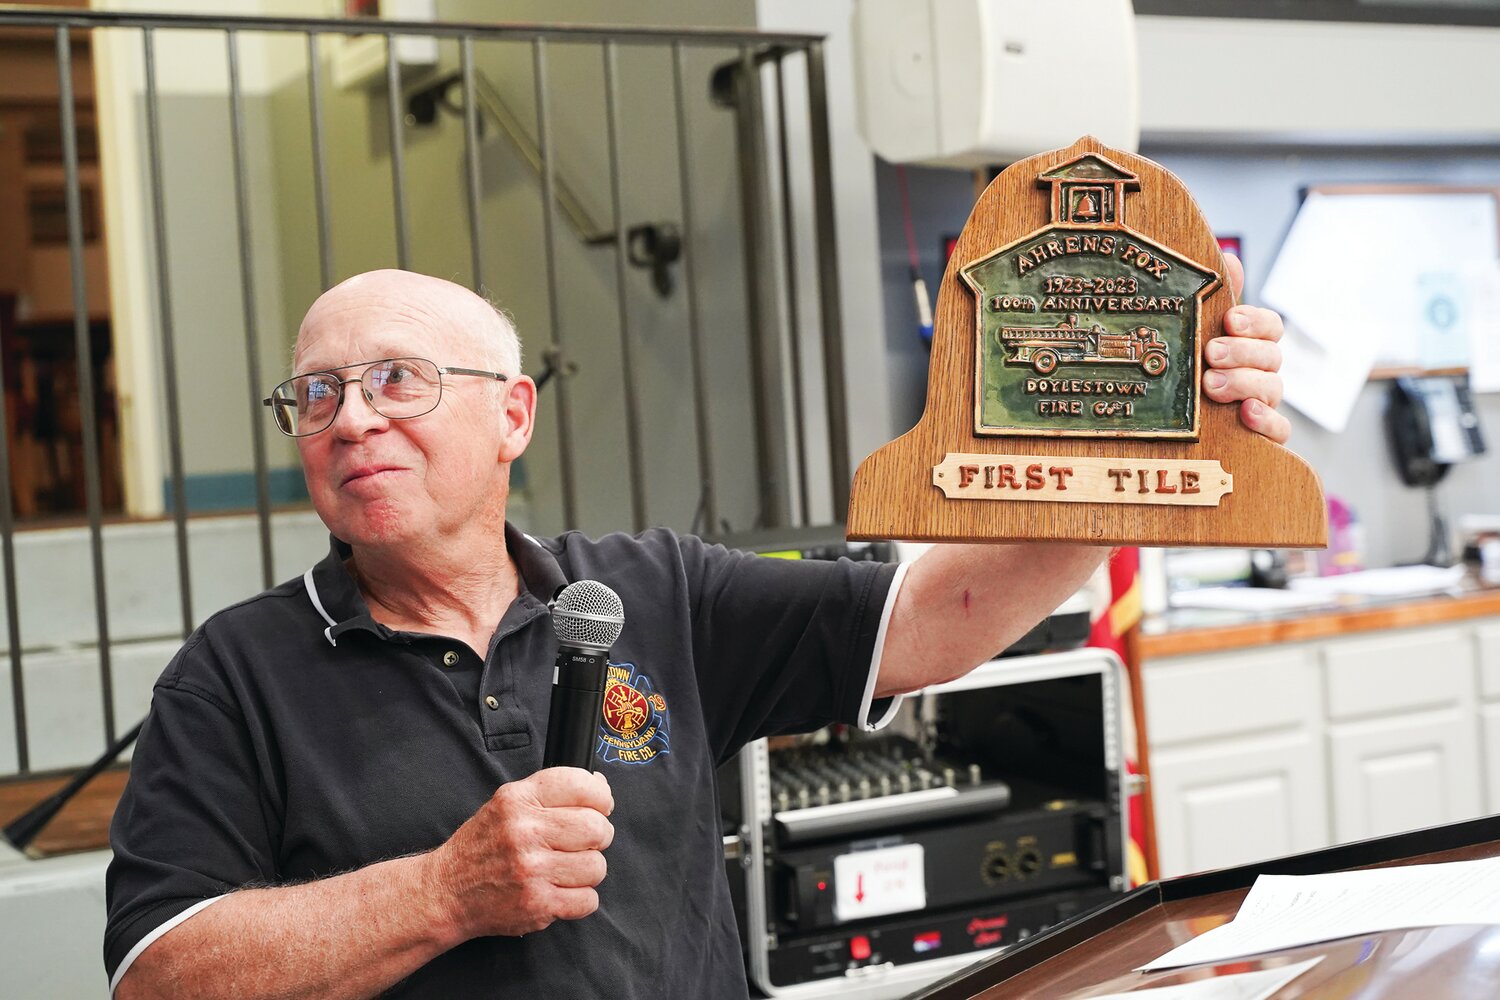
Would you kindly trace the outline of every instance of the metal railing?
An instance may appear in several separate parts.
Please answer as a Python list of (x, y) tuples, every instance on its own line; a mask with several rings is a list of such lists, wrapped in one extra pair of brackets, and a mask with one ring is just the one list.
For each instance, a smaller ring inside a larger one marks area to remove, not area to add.
[[(620, 55), (623, 48), (654, 48), (670, 56), (672, 121), (679, 172), (681, 288), (686, 300), (687, 346), (679, 382), (692, 397), (699, 521), (716, 535), (724, 524), (715, 465), (701, 257), (695, 254), (693, 151), (687, 108), (691, 88), (710, 84), (690, 75), (688, 53), (704, 50), (724, 52), (713, 94), (735, 116), (754, 427), (759, 516), (745, 529), (807, 525), (816, 501), (811, 495), (804, 390), (823, 397), (831, 517), (840, 521), (847, 506), (849, 463), (823, 44), (814, 36), (717, 30), (239, 17), (0, 8), (0, 27), (51, 32), (55, 38), (84, 459), (84, 478), (105, 747), (117, 741), (117, 725), (95, 398), (97, 375), (91, 368), (74, 87), (74, 42), (104, 29), (138, 31), (144, 66), (145, 177), (154, 245), (154, 290), (181, 633), (190, 633), (204, 609), (194, 609), (177, 340), (171, 309), (174, 279), (164, 174), (158, 39), (168, 32), (222, 32), (226, 48), (230, 151), (249, 399), (261, 585), (273, 585), (272, 507), (266, 433), (257, 402), (269, 373), (261, 371), (255, 259), (252, 246), (241, 42), (249, 34), (303, 35), (306, 39), (312, 194), (320, 288), (334, 285), (336, 274), (325, 100), (320, 38), (332, 35), (384, 35), (395, 266), (410, 267), (413, 254), (405, 143), (409, 115), (395, 39), (416, 36), (456, 41), (459, 58), (456, 86), (463, 131), (462, 172), (473, 288), (485, 285), (482, 231), (481, 113), (500, 118), (505, 103), (476, 69), (475, 44), (505, 41), (529, 44), (536, 118), (534, 143), (517, 121), (505, 128), (537, 171), (551, 334), (544, 350), (557, 418), (557, 471), (564, 524), (577, 525), (580, 479), (569, 386), (569, 337), (558, 319), (560, 300), (558, 206), (585, 240), (613, 247), (629, 477), (628, 517), (613, 528), (647, 527), (644, 401), (638, 379), (638, 332), (627, 299), (632, 232), (622, 210)], [(612, 226), (595, 226), (560, 175), (555, 122), (562, 99), (551, 78), (548, 61), (557, 47), (598, 46), (602, 63)], [(17, 774), (34, 773), (29, 750), (8, 434), (0, 434), (0, 571), (3, 575)], [(815, 302), (821, 328), (821, 383), (804, 366), (799, 301)], [(806, 94), (789, 96), (783, 67), (791, 61), (805, 66)], [(806, 135), (791, 138), (788, 110), (796, 96), (806, 100)], [(797, 210), (792, 192), (799, 182), (811, 192), (812, 213)], [(798, 242), (815, 247), (813, 267), (796, 258)], [(798, 164), (789, 153), (792, 141), (806, 141), (807, 159)]]

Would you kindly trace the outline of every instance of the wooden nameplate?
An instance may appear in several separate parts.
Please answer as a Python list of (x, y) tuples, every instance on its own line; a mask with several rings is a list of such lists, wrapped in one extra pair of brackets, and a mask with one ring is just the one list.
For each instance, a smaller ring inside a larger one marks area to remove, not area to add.
[(981, 196), (957, 242), (938, 292), (926, 409), (916, 427), (863, 461), (852, 482), (847, 537), (936, 541), (1071, 541), (1105, 545), (1325, 547), (1327, 530), (1325, 502), (1318, 477), (1302, 458), (1241, 425), (1237, 405), (1215, 403), (1201, 394), (1205, 342), (1222, 333), (1225, 312), (1235, 303), (1218, 243), (1184, 184), (1156, 163), (1085, 137), (1072, 146), (1019, 161), (1000, 174)]

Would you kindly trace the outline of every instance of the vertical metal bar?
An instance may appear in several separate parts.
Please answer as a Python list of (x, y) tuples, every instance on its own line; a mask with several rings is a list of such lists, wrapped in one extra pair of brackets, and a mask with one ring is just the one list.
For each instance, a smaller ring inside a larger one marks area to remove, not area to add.
[(627, 268), (627, 238), (623, 212), (622, 179), (619, 144), (621, 127), (618, 94), (618, 72), (616, 43), (608, 40), (603, 47), (608, 148), (615, 237), (616, 291), (622, 362), (621, 383), (623, 389), (632, 517), (635, 531), (646, 529), (645, 472), (640, 438), (641, 421), (632, 350), (628, 303)]
[(261, 380), (258, 335), (255, 312), (255, 288), (249, 213), (244, 164), (244, 126), (239, 74), (236, 29), (226, 29), (232, 155), (240, 266), (240, 278), (254, 465), (259, 535), (264, 589), (274, 585), (270, 517), (270, 503), (264, 421), (259, 403)]
[(781, 196), (781, 221), (784, 237), (783, 258), (788, 330), (790, 372), (793, 409), (792, 437), (795, 449), (795, 466), (798, 483), (798, 499), (801, 523), (811, 524), (807, 470), (807, 449), (803, 393), (803, 370), (801, 353), (800, 310), (797, 274), (796, 244), (789, 160), (783, 61), (784, 49), (775, 60), (776, 109), (778, 136), (778, 167)]
[(473, 35), (461, 36), (460, 43), (463, 95), (468, 212), (471, 249), (473, 289), (479, 292), (483, 286), (480, 210), (481, 181), (479, 155), (478, 112), (475, 88), (475, 71), (473, 63)]
[(169, 458), (182, 618), (182, 633), (185, 638), (193, 629), (192, 599), (187, 528), (187, 507), (181, 442), (182, 436), (176, 373), (175, 344), (171, 303), (159, 127), (159, 112), (155, 72), (153, 28), (142, 28), (145, 79), (148, 158), (155, 247), (155, 262), (158, 291), (158, 321), (161, 337)]
[(769, 196), (766, 188), (764, 119), (757, 66), (751, 48), (742, 46), (735, 82), (735, 104), (741, 189), (747, 320), (749, 325), (751, 386), (752, 390), (761, 527), (780, 527), (789, 524), (783, 402), (781, 398), (779, 344), (772, 322), (775, 309), (767, 309), (767, 277), (777, 273), (770, 249), (767, 223)]
[(409, 246), (407, 208), (404, 192), (404, 159), (399, 66), (396, 53), (397, 39), (395, 35), (387, 35), (386, 75), (388, 92), (388, 111), (397, 261), (398, 267), (404, 270), (409, 268)]
[(685, 73), (684, 50), (680, 40), (672, 43), (674, 78), (674, 92), (682, 222), (681, 232), (683, 276), (687, 302), (689, 327), (688, 334), (700, 484), (700, 506), (708, 534), (716, 534), (720, 531), (712, 451), (711, 431), (707, 407), (707, 384), (698, 293), (695, 270), (690, 145), (685, 103)]
[(567, 375), (561, 370), (565, 365), (563, 332), (559, 311), (559, 288), (555, 226), (556, 187), (553, 142), (547, 84), (546, 41), (539, 35), (533, 41), (534, 88), (537, 105), (538, 133), (541, 161), (544, 232), (544, 252), (546, 265), (549, 313), (552, 329), (553, 362), (559, 370), (553, 384), (558, 406), (559, 477), (565, 528), (579, 527), (573, 467), (573, 455)]
[(833, 513), (839, 524), (847, 519), (850, 475), (848, 433), (837, 238), (835, 220), (824, 49), (820, 41), (807, 46), (807, 59), (810, 147), (816, 227), (815, 244), (818, 250), (819, 294), (821, 315), (825, 389), (828, 426)]
[(18, 772), (24, 775), (29, 771), (29, 739), (27, 725), (14, 547), (14, 515), (12, 507), (9, 443), (9, 430), (3, 417), (7, 413), (3, 377), (0, 372), (0, 570), (3, 574), (11, 689)]
[(314, 193), (320, 264), (320, 288), (325, 291), (333, 285), (334, 267), (328, 194), (328, 178), (324, 146), (324, 124), (321, 91), (321, 71), (316, 32), (308, 32), (307, 39), (309, 70), (309, 95), (312, 161), (314, 176)]
[(9, 442), (10, 429), (6, 419), (8, 411), (5, 396), (3, 371), (0, 371), (0, 571), (3, 577), (12, 703), (18, 772), (23, 775), (29, 772), (29, 739), (27, 723), (14, 544), (15, 525), (11, 486)]
[(92, 341), (88, 317), (86, 277), (83, 253), (83, 231), (69, 28), (61, 23), (55, 28), (60, 92), (61, 131), (63, 145), (76, 356), (86, 504), (89, 527), (106, 747), (115, 742), (115, 718), (102, 531), (102, 506), (99, 477), (99, 457), (92, 362)]

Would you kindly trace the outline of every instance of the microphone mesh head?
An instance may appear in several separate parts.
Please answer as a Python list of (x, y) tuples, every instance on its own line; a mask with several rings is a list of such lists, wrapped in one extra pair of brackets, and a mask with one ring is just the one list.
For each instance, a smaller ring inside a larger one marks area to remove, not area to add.
[(609, 587), (596, 581), (584, 580), (567, 585), (552, 603), (552, 621), (559, 642), (607, 651), (619, 637), (624, 625), (623, 605), (618, 595)]

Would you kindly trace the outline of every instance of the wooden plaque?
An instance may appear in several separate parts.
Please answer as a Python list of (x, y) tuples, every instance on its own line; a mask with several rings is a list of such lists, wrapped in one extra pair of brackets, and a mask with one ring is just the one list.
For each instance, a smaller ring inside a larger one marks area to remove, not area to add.
[(1108, 544), (1324, 547), (1328, 528), (1320, 480), (1303, 459), (1240, 424), (1237, 405), (1215, 403), (1201, 394), (1206, 340), (1222, 335), (1224, 314), (1235, 303), (1218, 243), (1184, 184), (1160, 165), (1085, 137), (1070, 147), (1022, 160), (1002, 172), (981, 196), (957, 242), (938, 292), (926, 409), (916, 428), (867, 457), (853, 479), (848, 520), (849, 538), (999, 542), (1049, 540)]

